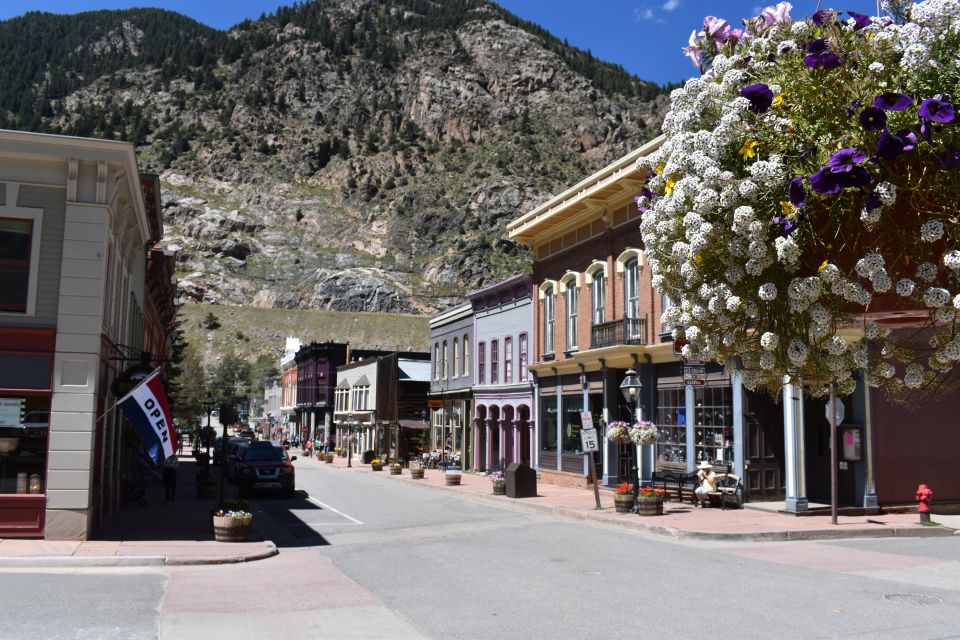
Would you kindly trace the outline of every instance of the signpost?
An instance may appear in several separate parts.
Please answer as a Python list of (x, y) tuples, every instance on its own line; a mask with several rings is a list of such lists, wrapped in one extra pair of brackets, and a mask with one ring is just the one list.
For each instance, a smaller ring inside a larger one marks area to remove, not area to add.
[(588, 411), (580, 412), (582, 427), (580, 433), (582, 448), (584, 454), (588, 460), (590, 475), (595, 497), (596, 507), (597, 511), (601, 509), (601, 505), (594, 458), (593, 453), (600, 450), (597, 432), (593, 424), (592, 414)]
[(689, 360), (683, 363), (683, 378), (684, 384), (688, 387), (701, 387), (705, 386), (705, 364), (699, 360)]

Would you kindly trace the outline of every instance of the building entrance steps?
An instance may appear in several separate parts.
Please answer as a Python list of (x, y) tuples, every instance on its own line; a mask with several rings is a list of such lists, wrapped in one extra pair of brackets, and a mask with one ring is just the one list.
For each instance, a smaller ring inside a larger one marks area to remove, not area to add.
[[(115, 510), (89, 541), (58, 541), (31, 539), (0, 539), (0, 567), (194, 565), (245, 562), (277, 555), (277, 548), (270, 540), (264, 540), (251, 528), (251, 541), (242, 543), (218, 542), (214, 540), (210, 511), (216, 507), (216, 498), (196, 499), (195, 483), (196, 465), (189, 447), (185, 447), (179, 463), (176, 500), (166, 503), (163, 487), (159, 479), (150, 479), (146, 494), (146, 504), (143, 508), (132, 502)], [(227, 483), (227, 498), (234, 497), (231, 484)]]
[(446, 486), (442, 470), (426, 470), (424, 480), (413, 480), (406, 469), (401, 476), (390, 476), (384, 472), (377, 473), (355, 459), (351, 468), (347, 468), (347, 459), (337, 457), (332, 465), (312, 459), (298, 459), (297, 464), (320, 464), (332, 472), (370, 473), (382, 476), (385, 482), (407, 482), (432, 490), (453, 492), (467, 499), (480, 500), (508, 508), (537, 510), (603, 525), (622, 526), (669, 537), (723, 541), (776, 541), (879, 537), (935, 537), (955, 535), (960, 527), (960, 518), (942, 517), (941, 526), (921, 527), (916, 513), (894, 513), (874, 515), (840, 516), (837, 526), (831, 526), (828, 518), (818, 516), (802, 517), (780, 513), (776, 510), (700, 508), (674, 502), (665, 502), (663, 515), (644, 517), (631, 514), (615, 514), (612, 491), (605, 489), (600, 492), (602, 510), (596, 510), (592, 488), (582, 489), (558, 486), (539, 482), (537, 498), (514, 499), (492, 495), (492, 484), (488, 476), (467, 472), (462, 473), (460, 486)]

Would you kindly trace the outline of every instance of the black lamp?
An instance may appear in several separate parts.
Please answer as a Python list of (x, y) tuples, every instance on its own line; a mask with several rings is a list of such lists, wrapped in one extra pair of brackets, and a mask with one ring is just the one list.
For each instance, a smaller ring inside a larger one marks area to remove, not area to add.
[[(635, 409), (642, 387), (639, 379), (633, 369), (628, 369), (625, 374), (625, 378), (621, 384), (620, 389), (630, 409), (630, 422), (636, 421), (636, 413)], [(634, 444), (629, 447), (631, 458), (631, 464), (633, 479), (633, 504), (630, 512), (636, 513), (638, 509), (639, 477), (637, 459), (637, 448)]]

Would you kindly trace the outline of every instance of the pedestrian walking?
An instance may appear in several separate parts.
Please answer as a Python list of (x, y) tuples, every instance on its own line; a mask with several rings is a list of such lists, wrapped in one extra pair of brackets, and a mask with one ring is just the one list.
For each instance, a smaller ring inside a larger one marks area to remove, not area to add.
[(178, 456), (175, 454), (168, 457), (163, 463), (162, 476), (163, 484), (165, 492), (165, 498), (167, 502), (173, 502), (175, 498), (177, 481)]
[(182, 433), (178, 434), (178, 449), (177, 453), (178, 455), (182, 455), (183, 453), (184, 443), (182, 435)]
[(307, 440), (306, 447), (306, 454), (308, 458), (312, 456), (313, 452), (314, 444), (312, 440)]

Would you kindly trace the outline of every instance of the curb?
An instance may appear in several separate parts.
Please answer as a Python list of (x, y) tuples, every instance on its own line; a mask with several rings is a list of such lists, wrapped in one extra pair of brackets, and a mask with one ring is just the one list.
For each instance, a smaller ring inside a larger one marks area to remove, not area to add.
[(217, 565), (252, 562), (277, 555), (279, 551), (273, 541), (265, 541), (263, 551), (243, 555), (221, 556), (40, 556), (0, 557), (0, 569), (9, 568), (89, 568), (93, 567), (106, 568), (131, 567), (190, 566)]
[[(843, 529), (818, 529), (795, 531), (722, 532), (710, 532), (690, 530), (627, 519), (608, 517), (592, 512), (581, 511), (560, 507), (531, 503), (519, 499), (506, 502), (499, 496), (459, 492), (451, 487), (420, 484), (421, 487), (455, 495), (463, 499), (473, 500), (515, 510), (537, 511), (593, 524), (616, 526), (663, 537), (677, 539), (716, 542), (777, 542), (831, 540), (858, 538), (921, 538), (952, 537), (960, 533), (944, 526), (916, 528), (912, 527), (898, 527)], [(402, 480), (412, 485), (418, 482), (407, 476), (400, 476)]]

